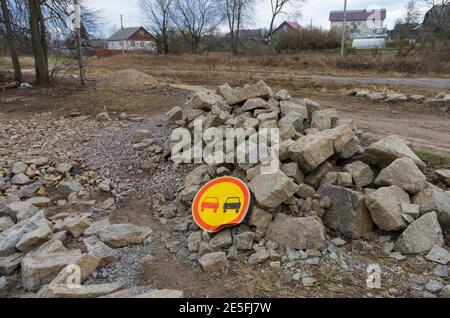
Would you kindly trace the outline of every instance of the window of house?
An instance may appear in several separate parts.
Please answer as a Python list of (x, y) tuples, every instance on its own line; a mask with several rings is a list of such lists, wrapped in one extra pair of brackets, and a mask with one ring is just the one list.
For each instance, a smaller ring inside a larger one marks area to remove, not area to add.
[(145, 34), (144, 31), (140, 30), (142, 31), (139, 31), (139, 35), (142, 36), (146, 35)]

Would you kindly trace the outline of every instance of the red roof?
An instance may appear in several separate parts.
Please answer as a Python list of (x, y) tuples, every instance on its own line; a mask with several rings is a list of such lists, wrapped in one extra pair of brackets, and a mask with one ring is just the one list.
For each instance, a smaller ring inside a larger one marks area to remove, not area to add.
[(296, 31), (301, 29), (302, 28), (301, 25), (296, 22), (289, 21), (285, 21), (277, 28), (273, 31), (275, 33), (280, 30), (285, 26), (287, 26), (289, 29), (294, 30)]
[[(376, 10), (351, 10), (347, 11), (346, 17), (347, 21), (361, 21), (368, 20), (374, 17), (375, 13), (375, 17), (381, 20), (385, 20), (386, 19), (387, 11), (386, 9), (378, 9)], [(329, 20), (333, 22), (334, 21), (343, 21), (344, 19), (344, 11), (332, 11), (331, 13), (330, 11), (330, 16)]]
[(286, 22), (292, 29), (297, 30), (301, 29), (301, 26), (296, 22), (286, 21)]

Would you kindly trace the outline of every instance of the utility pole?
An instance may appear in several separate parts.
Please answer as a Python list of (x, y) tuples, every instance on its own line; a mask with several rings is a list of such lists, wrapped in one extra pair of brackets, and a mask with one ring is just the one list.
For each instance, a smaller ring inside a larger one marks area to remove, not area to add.
[(123, 16), (121, 13), (120, 17), (121, 23), (121, 28), (123, 36), (124, 40), (123, 38), (122, 44), (123, 42), (122, 49), (122, 54), (125, 55), (125, 50), (126, 36), (123, 25)]
[(75, 21), (75, 31), (77, 43), (78, 51), (78, 59), (80, 75), (80, 81), (82, 86), (85, 86), (86, 78), (84, 66), (82, 47), (81, 26), (81, 14), (80, 5), (78, 0), (74, 0)]
[(345, 50), (346, 31), (347, 13), (347, 0), (344, 0), (344, 11), (343, 28), (342, 38), (341, 51), (341, 56), (344, 56)]

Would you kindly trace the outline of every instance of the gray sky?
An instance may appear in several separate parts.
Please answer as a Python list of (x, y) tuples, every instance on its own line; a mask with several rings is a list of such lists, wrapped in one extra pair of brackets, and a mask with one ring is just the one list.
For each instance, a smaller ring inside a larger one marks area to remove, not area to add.
[[(120, 14), (124, 14), (124, 27), (145, 25), (145, 18), (140, 9), (138, 4), (139, 0), (89, 0), (88, 6), (99, 11), (102, 17), (104, 23), (103, 34), (108, 37), (114, 28), (120, 26)], [(312, 18), (314, 25), (329, 29), (328, 17), (331, 10), (342, 10), (343, 6), (344, 0), (307, 0), (302, 9), (302, 17), (298, 21), (302, 26), (309, 25)], [(403, 15), (404, 7), (407, 0), (348, 0), (348, 9), (358, 9), (387, 8), (387, 19), (386, 23), (389, 28), (393, 27), (396, 20)], [(270, 0), (256, 0), (256, 5), (254, 19), (247, 27), (252, 28), (268, 27), (271, 16)], [(281, 17), (277, 23), (282, 22), (286, 17)]]

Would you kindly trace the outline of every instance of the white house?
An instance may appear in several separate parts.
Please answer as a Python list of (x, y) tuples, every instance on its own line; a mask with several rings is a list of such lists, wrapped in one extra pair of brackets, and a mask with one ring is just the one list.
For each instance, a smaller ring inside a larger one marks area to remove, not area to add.
[(156, 46), (155, 44), (156, 40), (145, 28), (141, 27), (135, 27), (131, 28), (121, 28), (108, 39), (108, 49), (111, 50), (141, 51), (154, 51)]
[[(359, 38), (367, 38), (382, 37), (386, 35), (386, 31), (385, 22), (387, 14), (387, 9), (378, 9), (376, 10), (349, 10), (346, 14), (346, 28), (348, 37), (352, 39)], [(344, 20), (344, 11), (331, 11), (330, 16), (331, 30), (342, 31)]]

